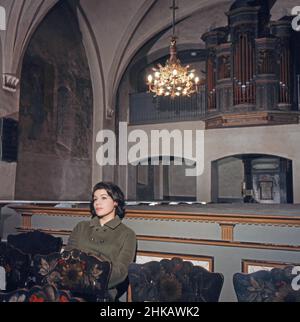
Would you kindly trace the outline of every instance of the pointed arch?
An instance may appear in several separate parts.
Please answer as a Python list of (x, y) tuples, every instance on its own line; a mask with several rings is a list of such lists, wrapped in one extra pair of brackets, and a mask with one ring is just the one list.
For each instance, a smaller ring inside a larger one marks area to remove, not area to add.
[[(16, 196), (33, 199), (45, 198), (50, 195), (52, 199), (63, 198), (87, 198), (90, 189), (92, 176), (91, 166), (92, 155), (93, 93), (89, 67), (76, 12), (71, 4), (61, 1), (48, 14), (31, 39), (24, 56), (22, 69), (20, 99), (20, 116), (19, 120), (21, 128), (19, 161), (17, 169)], [(32, 184), (25, 174), (31, 171), (33, 166), (45, 172), (54, 171), (53, 175), (49, 177), (37, 176), (36, 181), (46, 187), (44, 191), (35, 191), (31, 188), (23, 189), (24, 186)], [(73, 191), (65, 184), (71, 180), (81, 182), (80, 187)], [(38, 151), (39, 156), (31, 163), (29, 155)], [(72, 177), (71, 167), (76, 171), (76, 178)], [(55, 183), (57, 190), (47, 189)]]
[(4, 55), (6, 58), (3, 68), (3, 72), (11, 74), (20, 77), (21, 69), (24, 55), (31, 38), (43, 19), (59, 0), (50, 0), (46, 1), (38, 0), (30, 3), (23, 0), (13, 1), (13, 3), (9, 15), (6, 33), (5, 46), (4, 45), (5, 50)]
[[(100, 128), (102, 128), (104, 121), (104, 116), (106, 109), (106, 96), (105, 81), (104, 77), (102, 60), (100, 51), (99, 47), (97, 43), (95, 32), (92, 27), (80, 3), (79, 2), (77, 6), (78, 10), (78, 17), (79, 23), (83, 37), (83, 44), (86, 52), (90, 73), (91, 80), (92, 84), (93, 94), (93, 135), (92, 150), (94, 155), (97, 148), (96, 145), (96, 135)], [(100, 180), (102, 180), (103, 174), (103, 169), (97, 164), (96, 160), (93, 156), (92, 161), (92, 183), (93, 185)]]
[[(127, 39), (126, 47), (120, 48), (121, 55), (115, 57), (119, 61), (115, 61), (109, 73), (107, 93), (108, 101), (108, 105), (114, 107), (116, 103), (117, 92), (119, 87), (120, 82), (128, 66), (132, 60), (142, 47), (152, 39), (158, 34), (167, 30), (172, 27), (171, 16), (169, 19), (164, 17), (158, 21), (149, 28), (145, 29), (147, 31), (142, 35), (144, 36), (139, 38), (135, 46), (130, 46), (128, 45), (134, 41), (135, 32), (139, 30), (137, 29), (142, 26), (143, 20), (141, 20), (134, 30), (126, 30), (126, 34), (123, 35), (123, 39)], [(190, 6), (185, 9), (183, 9), (176, 19), (177, 23), (189, 17), (193, 14), (200, 12), (201, 10), (213, 8), (217, 5), (227, 5), (232, 1), (226, 0), (205, 0)], [(151, 5), (151, 8), (149, 6), (149, 10), (151, 9), (153, 5)], [(116, 65), (119, 68), (115, 68)]]

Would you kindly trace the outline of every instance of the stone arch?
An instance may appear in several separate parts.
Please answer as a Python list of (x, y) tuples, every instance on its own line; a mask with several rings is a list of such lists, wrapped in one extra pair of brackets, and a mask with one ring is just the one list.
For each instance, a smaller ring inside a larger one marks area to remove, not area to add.
[[(131, 165), (128, 169), (132, 181), (128, 184), (135, 186), (136, 188), (133, 198), (137, 200), (162, 200), (185, 201), (196, 201), (196, 177), (187, 177), (185, 171), (187, 168), (194, 167), (194, 161), (179, 156), (169, 155), (158, 155), (156, 156), (140, 156), (142, 157), (135, 162), (140, 164)], [(132, 187), (128, 189), (133, 191)], [(171, 162), (167, 162), (168, 159)]]
[[(109, 86), (107, 91), (108, 97), (108, 105), (114, 107), (116, 104), (116, 99), (119, 85), (124, 74), (128, 66), (140, 49), (158, 34), (167, 30), (171, 28), (171, 19), (167, 19), (163, 18), (151, 28), (148, 29), (139, 43), (126, 52), (127, 47), (128, 44), (132, 37), (132, 34), (127, 34), (123, 37), (129, 41), (124, 48), (121, 48), (120, 52), (127, 54), (125, 55), (119, 55), (112, 68), (109, 74), (109, 81), (108, 79)], [(226, 5), (231, 3), (231, 1), (225, 0), (217, 0), (211, 1), (206, 1), (197, 3), (196, 5), (188, 7), (187, 9), (183, 10), (181, 14), (177, 16), (177, 21), (181, 21), (187, 18), (191, 15), (200, 12), (201, 10), (213, 8), (217, 5)], [(128, 30), (128, 33), (133, 32)], [(115, 68), (116, 65), (119, 68)]]
[[(97, 43), (95, 34), (81, 5), (78, 2), (78, 18), (83, 38), (82, 38), (86, 53), (88, 61), (93, 91), (93, 141), (92, 145), (93, 155), (95, 155), (96, 147), (96, 139), (97, 131), (102, 128), (104, 123), (106, 111), (106, 93), (104, 76), (102, 60), (99, 47)], [(100, 180), (102, 180), (103, 176), (103, 169), (97, 164), (96, 160), (93, 156), (92, 163), (92, 185), (96, 184)]]
[[(46, 1), (38, 0), (35, 3), (36, 7), (32, 11), (31, 15), (22, 14), (22, 5), (21, 1), (14, 2), (10, 15), (10, 18), (6, 34), (10, 36), (6, 38), (5, 53), (5, 57), (7, 57), (3, 71), (14, 75), (19, 78), (20, 78), (24, 54), (33, 35), (44, 19), (51, 10), (60, 0), (50, 0)], [(78, 8), (78, 18), (83, 35), (83, 42), (85, 47), (89, 65), (94, 92), (96, 96), (94, 102), (98, 105), (94, 107), (94, 112), (100, 109), (98, 103), (100, 101), (103, 109), (105, 105), (105, 95), (102, 63), (99, 49), (94, 34), (86, 16), (79, 2), (75, 1)], [(99, 114), (98, 119), (103, 120), (103, 116)], [(16, 43), (16, 48), (14, 48), (14, 43)], [(93, 57), (97, 57), (96, 61)]]
[(218, 157), (210, 161), (212, 162), (216, 161), (230, 157), (236, 157), (244, 154), (253, 155), (264, 155), (270, 157), (278, 157), (293, 161), (293, 159), (289, 154), (284, 152), (278, 153), (276, 153), (266, 152), (260, 149), (254, 150), (253, 149), (246, 152), (244, 151), (239, 152), (241, 153), (236, 152), (233, 154), (223, 154)]
[[(16, 196), (22, 199), (35, 199), (70, 200), (74, 199), (81, 200), (88, 198), (91, 186), (92, 174), (91, 168), (92, 158), (93, 116), (93, 99), (91, 78), (88, 61), (82, 39), (78, 19), (71, 7), (65, 2), (59, 2), (48, 14), (36, 30), (31, 39), (24, 55), (22, 70), (20, 98), (20, 124), (21, 132), (19, 150), (19, 160), (17, 169)], [(36, 189), (25, 173), (36, 172), (36, 186), (42, 185), (46, 189)], [(33, 161), (29, 154), (37, 154)], [(51, 173), (51, 176), (43, 176), (42, 173)], [(69, 186), (68, 182), (79, 182)], [(51, 189), (54, 184), (57, 189)]]
[(282, 157), (278, 155), (262, 153), (245, 153), (241, 154), (228, 155), (211, 162), (212, 194), (212, 202), (230, 202), (265, 203), (293, 203), (293, 163), (291, 159)]
[(13, 2), (7, 27), (6, 34), (7, 36), (5, 40), (5, 57), (7, 57), (4, 68), (4, 72), (12, 74), (20, 78), (22, 63), (25, 51), (32, 36), (40, 24), (48, 13), (55, 5), (60, 0), (51, 0), (45, 1), (39, 0), (34, 3), (32, 7), (28, 7), (26, 12), (24, 9), (24, 5), (23, 1), (19, 1)]
[[(20, 78), (24, 56), (29, 43), (32, 37), (44, 19), (51, 10), (60, 0), (50, 0), (44, 1), (38, 0), (32, 5), (36, 6), (24, 14), (22, 1), (15, 1), (11, 10), (9, 23), (7, 33), (5, 49), (5, 57), (7, 57), (3, 71)], [(97, 129), (103, 125), (103, 114), (106, 104), (106, 100), (104, 84), (103, 71), (100, 53), (94, 33), (91, 26), (79, 1), (74, 1), (74, 5), (77, 9), (76, 12), (82, 34), (82, 38), (90, 70), (94, 98), (93, 103), (94, 122), (93, 127), (94, 136)], [(102, 177), (102, 172), (93, 160), (92, 171), (97, 180)], [(93, 138), (93, 150), (95, 150), (94, 146), (95, 138)], [(16, 48), (13, 46), (16, 42)]]

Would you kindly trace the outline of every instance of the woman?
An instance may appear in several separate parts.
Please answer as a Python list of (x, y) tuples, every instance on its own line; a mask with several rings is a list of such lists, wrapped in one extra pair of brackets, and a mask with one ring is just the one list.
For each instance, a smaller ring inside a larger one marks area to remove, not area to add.
[(111, 262), (112, 268), (111, 274), (108, 286), (111, 297), (114, 301), (117, 294), (116, 286), (125, 280), (127, 276), (129, 264), (133, 262), (136, 250), (136, 236), (134, 232), (120, 221), (125, 215), (124, 207), (125, 203), (123, 193), (117, 185), (107, 182), (100, 182), (94, 186), (90, 208), (92, 216), (92, 220), (79, 222), (70, 235), (66, 249), (71, 249), (75, 248), (88, 253), (103, 257)]

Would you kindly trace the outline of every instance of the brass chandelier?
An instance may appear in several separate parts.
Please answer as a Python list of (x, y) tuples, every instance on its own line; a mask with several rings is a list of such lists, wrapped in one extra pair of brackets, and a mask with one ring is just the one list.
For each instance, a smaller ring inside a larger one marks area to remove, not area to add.
[(182, 66), (180, 61), (177, 57), (176, 45), (175, 26), (175, 10), (179, 8), (175, 6), (175, 0), (173, 0), (173, 6), (169, 8), (173, 10), (173, 22), (172, 26), (173, 30), (171, 39), (170, 50), (170, 58), (166, 62), (165, 67), (158, 63), (158, 68), (151, 68), (154, 72), (153, 74), (149, 74), (147, 78), (147, 83), (149, 90), (149, 92), (153, 92), (156, 96), (169, 96), (172, 98), (180, 96), (189, 96), (194, 93), (198, 91), (199, 77), (195, 77), (194, 70), (189, 70), (190, 65)]

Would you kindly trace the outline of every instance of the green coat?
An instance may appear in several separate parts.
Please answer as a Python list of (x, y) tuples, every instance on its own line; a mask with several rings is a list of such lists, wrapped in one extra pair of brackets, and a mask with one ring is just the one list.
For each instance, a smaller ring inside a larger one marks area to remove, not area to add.
[(87, 253), (91, 253), (97, 256), (101, 256), (109, 260), (112, 265), (112, 269), (110, 278), (108, 288), (112, 289), (125, 280), (128, 274), (128, 265), (133, 262), (136, 251), (136, 244), (137, 244), (135, 232), (122, 223), (117, 215), (114, 219), (106, 223), (103, 227), (100, 225), (99, 218), (95, 217), (88, 221), (83, 221), (78, 223), (73, 230), (69, 238), (68, 243), (65, 249), (69, 250), (75, 248)]

